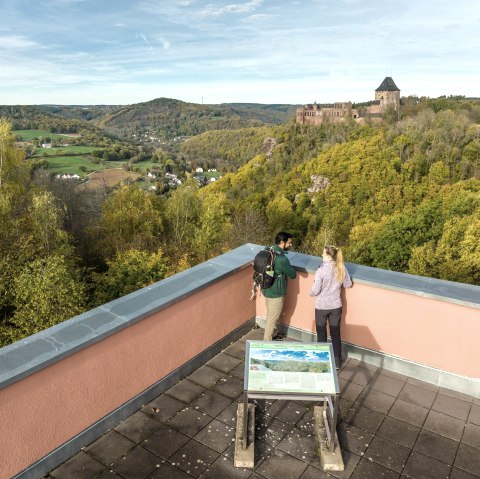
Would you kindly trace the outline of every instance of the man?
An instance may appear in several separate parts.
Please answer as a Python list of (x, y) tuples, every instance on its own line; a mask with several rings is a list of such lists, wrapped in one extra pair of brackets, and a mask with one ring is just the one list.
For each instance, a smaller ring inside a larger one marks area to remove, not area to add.
[(286, 293), (288, 278), (295, 279), (296, 273), (286, 256), (287, 252), (292, 247), (292, 234), (285, 232), (279, 232), (275, 239), (275, 243), (272, 247), (275, 253), (274, 268), (274, 284), (269, 288), (261, 290), (265, 298), (267, 311), (264, 338), (265, 341), (276, 340), (281, 340), (286, 336), (282, 335), (274, 335), (277, 323), (280, 318)]

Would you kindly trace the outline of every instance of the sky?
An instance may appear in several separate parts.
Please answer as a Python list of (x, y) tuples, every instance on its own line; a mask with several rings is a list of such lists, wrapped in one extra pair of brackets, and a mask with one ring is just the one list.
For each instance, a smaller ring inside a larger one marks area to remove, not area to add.
[(480, 0), (136, 0), (0, 0), (0, 105), (27, 104), (104, 104), (125, 105), (166, 97), (194, 103), (214, 104), (236, 102), (304, 104), (343, 101), (361, 102), (374, 99), (374, 91), (386, 76), (391, 76), (404, 96), (412, 95), (434, 97), (445, 95), (480, 96)]

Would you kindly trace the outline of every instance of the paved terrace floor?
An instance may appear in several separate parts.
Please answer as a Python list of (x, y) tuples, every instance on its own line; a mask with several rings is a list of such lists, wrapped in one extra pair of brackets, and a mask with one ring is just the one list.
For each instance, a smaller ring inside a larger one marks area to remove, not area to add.
[(136, 479), (321, 479), (326, 478), (349, 479), (405, 478), (418, 479), (480, 479), (480, 400), (349, 359), (339, 373), (341, 392), (338, 433), (346, 470), (328, 474), (321, 469), (313, 426), (313, 403), (286, 401), (264, 401), (263, 407), (256, 412), (256, 445), (254, 470), (234, 468), (233, 462), (237, 404), (243, 391), (245, 340), (262, 338), (263, 330), (256, 329), (232, 344), (204, 365), (53, 471), (44, 477), (59, 479), (113, 478)]

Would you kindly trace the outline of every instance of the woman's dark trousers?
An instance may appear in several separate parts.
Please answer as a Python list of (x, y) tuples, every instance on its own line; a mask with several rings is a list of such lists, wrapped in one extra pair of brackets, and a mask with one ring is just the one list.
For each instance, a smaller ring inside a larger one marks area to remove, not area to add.
[(317, 336), (317, 342), (327, 342), (327, 320), (329, 324), (330, 334), (333, 346), (334, 356), (337, 369), (341, 364), (341, 343), (340, 324), (342, 313), (342, 307), (329, 310), (321, 310), (315, 309), (315, 317)]

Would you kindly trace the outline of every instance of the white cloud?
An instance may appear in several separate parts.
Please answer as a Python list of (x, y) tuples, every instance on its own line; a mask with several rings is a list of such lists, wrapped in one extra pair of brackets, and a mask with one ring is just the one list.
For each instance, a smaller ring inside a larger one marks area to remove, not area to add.
[(29, 48), (37, 46), (36, 42), (28, 39), (23, 36), (15, 35), (8, 35), (4, 36), (0, 36), (0, 48), (10, 49), (11, 48), (18, 49)]
[(200, 13), (201, 15), (208, 16), (217, 16), (234, 13), (234, 14), (243, 13), (248, 13), (255, 10), (263, 4), (263, 0), (252, 0), (242, 3), (230, 4), (221, 6), (214, 4), (210, 4), (206, 5), (204, 9)]

